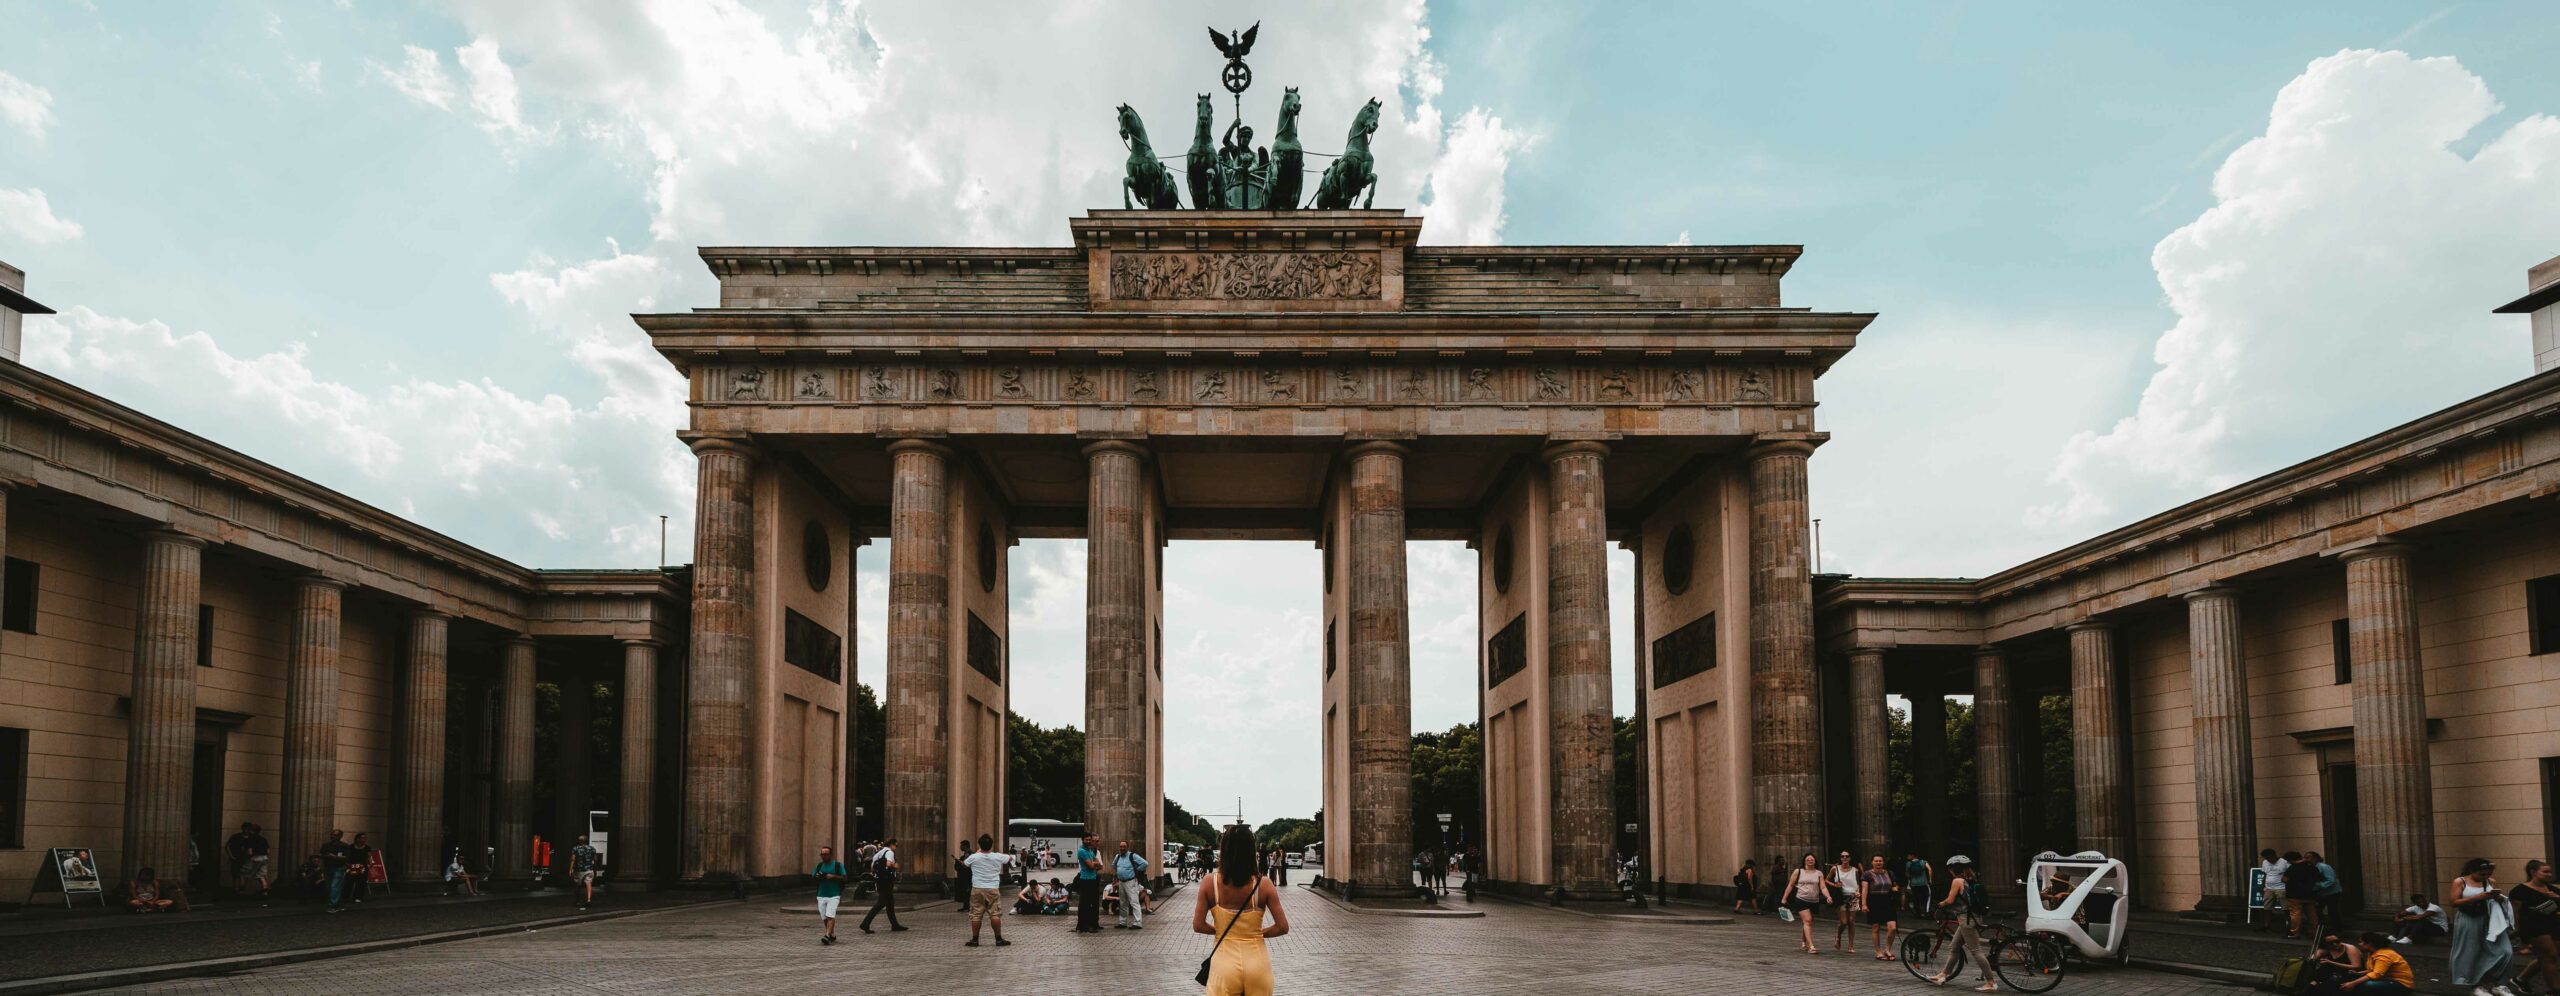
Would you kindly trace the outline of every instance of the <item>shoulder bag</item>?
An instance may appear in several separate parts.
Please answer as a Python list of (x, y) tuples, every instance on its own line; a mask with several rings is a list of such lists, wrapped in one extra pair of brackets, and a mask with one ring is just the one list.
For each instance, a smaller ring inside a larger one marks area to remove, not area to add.
[[(1205, 987), (1210, 979), (1212, 962), (1218, 949), (1222, 944), (1224, 938), (1246, 911), (1252, 908), (1253, 897), (1258, 896), (1261, 877), (1256, 875), (1249, 886), (1248, 905), (1237, 910), (1226, 927), (1221, 930), (1213, 944), (1211, 951), (1201, 962), (1195, 977), (1195, 983)], [(1213, 912), (1217, 905), (1214, 898), (1212, 902)]]

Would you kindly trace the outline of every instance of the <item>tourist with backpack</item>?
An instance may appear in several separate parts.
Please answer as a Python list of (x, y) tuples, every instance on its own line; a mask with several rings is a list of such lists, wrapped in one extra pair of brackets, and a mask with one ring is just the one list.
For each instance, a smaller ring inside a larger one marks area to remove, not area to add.
[(898, 877), (897, 840), (892, 837), (883, 839), (871, 862), (870, 873), (875, 885), (875, 903), (859, 926), (865, 934), (873, 933), (871, 925), (875, 918), (886, 912), (891, 931), (897, 932), (909, 930), (898, 922), (895, 898), (895, 887)]

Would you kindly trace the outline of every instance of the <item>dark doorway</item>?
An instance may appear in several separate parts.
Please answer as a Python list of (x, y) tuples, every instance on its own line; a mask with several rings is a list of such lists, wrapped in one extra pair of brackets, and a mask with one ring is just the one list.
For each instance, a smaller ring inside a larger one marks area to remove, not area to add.
[(2360, 827), (2358, 821), (2356, 766), (2350, 762), (2333, 762), (2324, 767), (2322, 777), (2322, 814), (2326, 840), (2322, 854), (2337, 872), (2344, 891), (2339, 907), (2350, 912), (2364, 909), (2360, 853)]
[(181, 877), (192, 888), (201, 890), (216, 876), (224, 833), (222, 829), (227, 737), (225, 728), (217, 724), (198, 722), (191, 777), (189, 833), (193, 848), (191, 864), (179, 875), (172, 875), (170, 869), (156, 869), (164, 878)]

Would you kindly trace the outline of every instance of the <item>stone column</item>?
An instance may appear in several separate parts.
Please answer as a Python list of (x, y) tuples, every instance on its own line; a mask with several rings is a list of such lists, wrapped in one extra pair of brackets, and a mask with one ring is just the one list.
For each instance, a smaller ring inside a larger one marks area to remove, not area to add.
[(2201, 897), (2196, 909), (2237, 913), (2245, 907), (2248, 873), (2255, 865), (2254, 787), (2245, 657), (2238, 613), (2238, 590), (2215, 584), (2187, 595), (2192, 695), (2192, 734)]
[(1986, 645), (1974, 650), (1973, 711), (1976, 736), (1976, 779), (1980, 853), (1974, 855), (1995, 882), (2014, 881), (2027, 868), (2018, 841), (2015, 729), (2016, 713), (2011, 704), (2011, 690), (2005, 654), (1999, 647)]
[(1881, 647), (1855, 647), (1850, 654), (1851, 739), (1855, 789), (1857, 857), (1862, 861), (1871, 854), (1884, 854), (1890, 846), (1890, 798), (1886, 750), (1887, 712), (1884, 667), (1886, 652)]
[(901, 440), (890, 445), (893, 467), (890, 502), (891, 573), (886, 635), (884, 799), (886, 834), (896, 838), (909, 861), (908, 878), (917, 883), (939, 883), (948, 877), (947, 866), (930, 858), (952, 849), (945, 830), (948, 822), (950, 653), (949, 449), (922, 440)]
[(1801, 854), (1823, 850), (1821, 705), (1816, 690), (1810, 581), (1807, 460), (1815, 445), (1806, 440), (1760, 442), (1750, 449), (1750, 599), (1751, 759), (1754, 833), (1761, 851), (1777, 851), (1794, 860)]
[(1348, 450), (1348, 523), (1346, 621), (1348, 625), (1347, 694), (1350, 708), (1351, 880), (1356, 895), (1410, 896), (1412, 859), (1410, 650), (1405, 549), (1404, 464), (1407, 448), (1394, 442), (1364, 442)]
[(755, 646), (753, 610), (754, 518), (752, 484), (754, 451), (743, 439), (703, 436), (690, 440), (698, 462), (697, 514), (689, 654), (687, 658), (682, 877), (690, 881), (735, 881), (747, 875), (748, 832), (753, 816), (747, 720)]
[(586, 822), (592, 799), (593, 680), (576, 668), (561, 667), (554, 673), (560, 700), (552, 770), (554, 779), (553, 820), (554, 868), (564, 876), (577, 838), (586, 832)]
[(491, 870), (492, 877), (511, 878), (529, 873), (534, 748), (535, 642), (527, 637), (517, 637), (506, 644), (498, 696), (498, 712), (495, 802), (498, 841), (496, 866)]
[(434, 883), (442, 880), (448, 686), (448, 638), (451, 616), (423, 608), (411, 614), (407, 662), (401, 678), (398, 761), (400, 812), (392, 852), (397, 878), (402, 883)]
[[(0, 557), (7, 553), (7, 516), (10, 487), (6, 481), (0, 481)], [(0, 573), (0, 596), (5, 596), (5, 575)]]
[(167, 876), (183, 877), (186, 872), (195, 728), (197, 619), (201, 582), (202, 540), (173, 531), (159, 530), (145, 534), (132, 675), (123, 839), (123, 872), (148, 866)]
[(2367, 911), (2395, 909), (2401, 896), (2429, 892), (2441, 870), (2436, 865), (2429, 744), (2417, 615), (2411, 588), (2410, 548), (2387, 542), (2342, 554), (2347, 573), (2354, 738), (2363, 893)]
[[(1945, 786), (1949, 780), (1946, 701), (1942, 690), (1933, 688), (1917, 691), (1908, 696), (1913, 749), (1912, 765), (1914, 786)], [(1934, 863), (1940, 863), (1953, 852), (1948, 825), (1948, 793), (1941, 791), (1914, 791), (1917, 831), (1922, 854)], [(1790, 864), (1801, 859), (1802, 849), (1785, 852)]]
[(342, 583), (319, 575), (305, 575), (296, 581), (296, 601), (289, 635), (281, 794), (280, 857), (315, 854), (333, 827), (337, 786), (337, 732), (339, 727), (340, 647)]
[(2087, 621), (2067, 626), (2072, 670), (2072, 713), (2076, 835), (2080, 849), (2099, 851), (2111, 857), (2130, 859), (2131, 832), (2127, 824), (2131, 791), (2124, 763), (2122, 718), (2118, 709), (2119, 688), (2112, 627), (2105, 622)]
[(1132, 442), (1107, 439), (1084, 448), (1090, 464), (1087, 537), (1086, 732), (1084, 747), (1087, 828), (1108, 849), (1121, 839), (1142, 840), (1145, 832), (1145, 697), (1147, 618), (1146, 549), (1143, 522), (1147, 500), (1144, 470), (1145, 450)]
[(1557, 444), (1544, 450), (1548, 473), (1547, 637), (1550, 783), (1552, 788), (1551, 849), (1552, 882), (1569, 899), (1606, 899), (1614, 896), (1614, 736), (1611, 699), (1604, 459), (1608, 451), (1600, 442), (1581, 441)]
[(650, 881), (653, 847), (653, 817), (657, 736), (655, 728), (658, 657), (658, 642), (650, 640), (625, 640), (620, 722), (621, 734), (621, 790), (618, 804), (619, 818), (611, 855), (617, 881), (645, 884)]

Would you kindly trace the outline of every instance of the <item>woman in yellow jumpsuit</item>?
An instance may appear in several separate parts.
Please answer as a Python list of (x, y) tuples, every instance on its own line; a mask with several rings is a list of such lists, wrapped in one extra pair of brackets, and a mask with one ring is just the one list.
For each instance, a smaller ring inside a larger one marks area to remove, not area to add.
[[(1194, 932), (1220, 937), (1212, 956), (1206, 996), (1271, 996), (1275, 982), (1265, 940), (1288, 933), (1289, 923), (1276, 888), (1268, 879), (1256, 874), (1256, 845), (1250, 829), (1235, 825), (1222, 834), (1217, 872), (1204, 882), (1194, 906)], [(1271, 920), (1267, 929), (1263, 923), (1266, 912)]]

